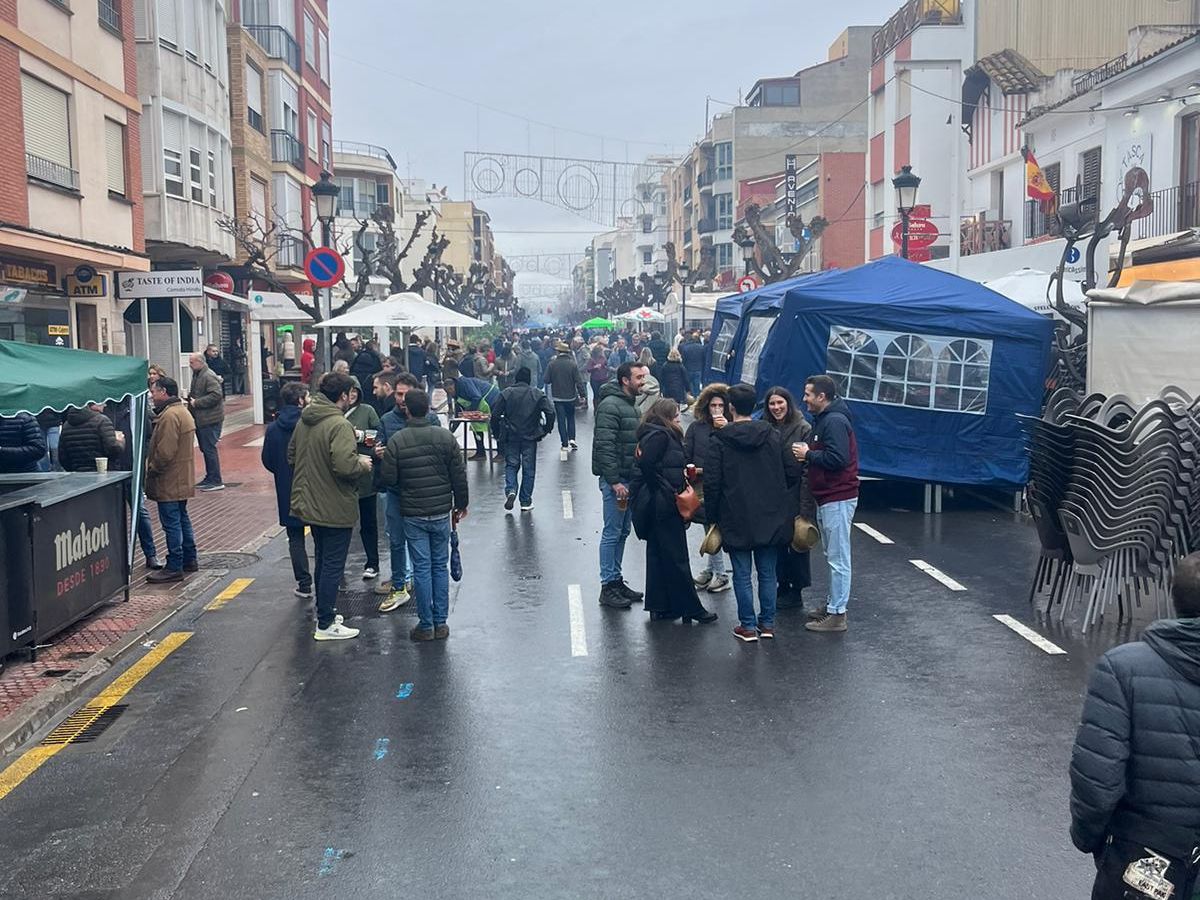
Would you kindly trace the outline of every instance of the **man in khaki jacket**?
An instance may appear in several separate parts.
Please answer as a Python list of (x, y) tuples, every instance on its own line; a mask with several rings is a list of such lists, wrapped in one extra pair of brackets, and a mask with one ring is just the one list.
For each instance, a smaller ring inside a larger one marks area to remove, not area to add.
[(148, 499), (156, 501), (168, 549), (166, 567), (148, 574), (147, 581), (153, 583), (181, 581), (184, 573), (198, 571), (198, 556), (191, 522), (187, 509), (187, 502), (195, 493), (193, 444), (195, 429), (193, 418), (180, 398), (178, 385), (173, 379), (163, 376), (152, 384), (149, 392), (156, 411), (155, 425), (147, 453), (145, 493)]
[(288, 460), (294, 469), (289, 510), (292, 516), (310, 526), (315, 546), (315, 573), (317, 625), (314, 635), (315, 640), (343, 640), (359, 636), (359, 630), (343, 625), (335, 610), (338, 587), (343, 575), (353, 529), (359, 517), (358, 483), (361, 476), (372, 469), (371, 457), (358, 454), (354, 428), (344, 415), (350, 404), (350, 391), (353, 385), (349, 376), (332, 372), (323, 377), (317, 392), (302, 413), (288, 447)]
[(225, 486), (221, 475), (218, 446), (225, 414), (223, 381), (208, 365), (209, 357), (202, 353), (193, 353), (189, 359), (189, 366), (193, 373), (188, 399), (188, 406), (195, 420), (196, 437), (205, 462), (205, 477), (197, 487), (204, 492), (223, 490)]

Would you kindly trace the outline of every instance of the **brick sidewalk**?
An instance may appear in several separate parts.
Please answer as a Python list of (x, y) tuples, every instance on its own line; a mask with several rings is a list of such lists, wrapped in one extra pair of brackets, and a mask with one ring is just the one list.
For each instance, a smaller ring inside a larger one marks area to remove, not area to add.
[[(223, 435), (220, 445), (222, 474), (228, 486), (224, 492), (199, 493), (188, 505), (201, 557), (201, 572), (182, 583), (152, 586), (145, 581), (146, 572), (140, 548), (136, 548), (129, 603), (120, 597), (53, 638), (50, 645), (39, 650), (36, 662), (30, 662), (21, 654), (9, 658), (0, 672), (0, 733), (51, 692), (68, 683), (134, 636), (139, 635), (184, 601), (189, 583), (200, 589), (213, 577), (204, 570), (205, 554), (238, 551), (255, 541), (278, 522), (272, 480), (259, 463), (264, 426), (248, 425), (249, 398), (239, 397), (227, 400), (227, 421), (234, 430)], [(154, 503), (149, 504), (160, 558), (166, 554)], [(196, 457), (197, 479), (203, 476), (203, 463), (197, 448)]]

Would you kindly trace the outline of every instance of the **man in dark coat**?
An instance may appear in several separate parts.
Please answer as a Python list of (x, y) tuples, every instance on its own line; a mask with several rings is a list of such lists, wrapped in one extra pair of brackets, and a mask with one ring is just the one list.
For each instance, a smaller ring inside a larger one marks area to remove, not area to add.
[(305, 524), (289, 512), (294, 469), (287, 459), (287, 450), (303, 409), (307, 405), (309, 392), (307, 385), (299, 382), (286, 382), (280, 390), (280, 404), (276, 420), (267, 428), (261, 452), (262, 465), (273, 475), (278, 508), (279, 524), (284, 527), (287, 535), (290, 559), (296, 584), (293, 594), (303, 599), (313, 599), (313, 583), (305, 540)]
[(655, 362), (654, 366), (651, 367), (651, 373), (656, 378), (661, 379), (660, 373), (662, 365), (667, 361), (670, 348), (660, 332), (655, 331), (652, 335), (648, 345)]
[(695, 333), (691, 333), (679, 348), (680, 353), (684, 367), (688, 375), (690, 391), (694, 396), (698, 396), (701, 389), (701, 381), (706, 352), (704, 346)]
[(19, 473), (36, 472), (47, 451), (47, 442), (35, 418), (27, 413), (19, 413), (14, 417), (0, 418), (0, 473)]
[[(756, 404), (755, 390), (743, 384), (730, 388), (728, 396), (734, 420), (713, 434), (704, 474), (704, 519), (719, 526), (723, 546), (729, 553), (733, 568), (733, 584), (738, 607), (739, 624), (733, 631), (738, 639), (748, 642), (774, 637), (777, 590), (777, 561), (779, 550), (790, 542), (793, 526), (788, 484), (798, 481), (802, 472), (782, 445), (778, 431), (766, 421), (750, 419)], [(757, 571), (760, 615), (755, 617), (752, 575)]]
[(554, 406), (561, 444), (560, 459), (565, 460), (568, 451), (577, 449), (575, 423), (576, 402), (579, 389), (585, 382), (570, 348), (566, 343), (558, 342), (555, 347), (556, 354), (547, 367), (545, 379), (549, 396)]
[(497, 435), (506, 460), (505, 475), (506, 510), (511, 510), (518, 497), (518, 473), (521, 473), (519, 498), (522, 512), (532, 511), (532, 496), (536, 476), (537, 444), (554, 429), (555, 412), (545, 393), (531, 386), (532, 374), (530, 369), (521, 367), (516, 372), (514, 385), (502, 391), (491, 408), (491, 426), (493, 434)]
[(101, 458), (108, 460), (109, 465), (115, 466), (120, 459), (124, 448), (124, 438), (119, 438), (110, 419), (103, 415), (101, 404), (89, 404), (82, 407), (74, 407), (69, 410), (64, 424), (61, 428), (58, 452), (60, 465), (64, 471), (83, 472), (97, 472), (96, 460)]
[[(1172, 593), (1177, 618), (1155, 621), (1138, 640), (1109, 650), (1096, 665), (1090, 680), (1071, 762), (1071, 837), (1078, 850), (1095, 855), (1098, 869), (1092, 900), (1123, 900), (1128, 897), (1169, 896), (1187, 900), (1195, 888), (1196, 848), (1200, 846), (1200, 553), (1193, 553), (1177, 564)], [(1131, 876), (1145, 878), (1159, 893), (1129, 891)]]
[(374, 376), (383, 369), (383, 359), (377, 348), (376, 342), (370, 340), (360, 351), (350, 365), (350, 375), (358, 379), (360, 386), (371, 385)]

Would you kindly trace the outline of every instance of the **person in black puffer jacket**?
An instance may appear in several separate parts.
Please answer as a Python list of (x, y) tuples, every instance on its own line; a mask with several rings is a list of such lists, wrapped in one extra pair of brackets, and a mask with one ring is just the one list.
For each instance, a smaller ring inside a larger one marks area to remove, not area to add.
[(682, 617), (687, 621), (714, 622), (718, 618), (701, 605), (692, 581), (688, 557), (685, 524), (678, 511), (674, 497), (687, 486), (684, 471), (686, 465), (679, 422), (679, 406), (672, 400), (660, 397), (648, 409), (637, 431), (638, 439), (635, 464), (630, 489), (633, 522), (638, 534), (646, 543), (646, 577), (645, 608), (652, 620), (670, 620)]
[(1179, 900), (1191, 897), (1195, 884), (1188, 880), (1187, 864), (1200, 841), (1200, 553), (1193, 553), (1177, 565), (1172, 592), (1177, 618), (1157, 621), (1143, 633), (1141, 641), (1121, 645), (1107, 652), (1096, 665), (1090, 680), (1071, 762), (1071, 837), (1078, 850), (1095, 855), (1099, 867), (1092, 900), (1116, 900), (1130, 896), (1122, 880), (1127, 869), (1144, 860), (1151, 869), (1163, 865), (1149, 858), (1153, 855), (1172, 861), (1162, 877), (1171, 883)]
[(35, 418), (27, 413), (20, 413), (15, 416), (0, 418), (0, 473), (24, 473), (37, 471), (39, 464), (46, 455), (47, 447), (46, 439)]
[(689, 378), (678, 351), (673, 349), (668, 352), (667, 360), (660, 369), (659, 379), (662, 396), (672, 399), (681, 406), (686, 404), (689, 391)]
[(92, 404), (81, 408), (71, 408), (62, 427), (59, 443), (59, 463), (65, 471), (96, 472), (96, 458), (107, 458), (112, 466), (122, 458), (123, 442), (119, 441), (112, 423), (103, 413), (100, 404)]

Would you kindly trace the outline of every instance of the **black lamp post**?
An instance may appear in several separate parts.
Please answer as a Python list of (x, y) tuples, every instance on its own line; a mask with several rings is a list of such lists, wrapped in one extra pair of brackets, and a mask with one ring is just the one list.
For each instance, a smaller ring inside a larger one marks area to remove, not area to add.
[[(318, 220), (321, 226), (322, 240), (323, 246), (328, 247), (332, 244), (332, 229), (336, 212), (337, 200), (340, 192), (329, 171), (323, 171), (318, 182), (312, 185), (311, 190)], [(331, 316), (332, 306), (332, 287), (322, 290), (317, 288), (317, 305), (322, 322)], [(322, 358), (326, 357), (329, 351), (331, 335), (327, 334), (325, 340), (318, 341), (318, 346), (322, 352)], [(320, 362), (324, 370), (328, 372), (327, 359), (321, 358)], [(323, 303), (321, 299), (323, 293)]]
[(903, 165), (901, 171), (892, 179), (897, 199), (897, 206), (902, 222), (901, 256), (908, 260), (909, 252), (909, 220), (912, 212), (916, 205), (917, 192), (922, 179), (912, 172), (911, 166)]
[(677, 265), (677, 276), (680, 282), (681, 288), (680, 313), (680, 328), (687, 329), (686, 312), (687, 284), (691, 271), (689, 262), (685, 259)]
[(751, 262), (754, 258), (755, 252), (755, 242), (752, 236), (747, 235), (740, 243), (744, 264), (744, 274), (749, 276), (751, 267)]

